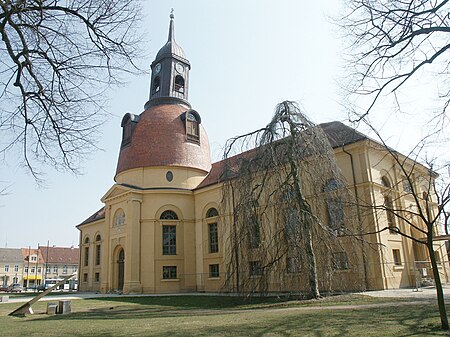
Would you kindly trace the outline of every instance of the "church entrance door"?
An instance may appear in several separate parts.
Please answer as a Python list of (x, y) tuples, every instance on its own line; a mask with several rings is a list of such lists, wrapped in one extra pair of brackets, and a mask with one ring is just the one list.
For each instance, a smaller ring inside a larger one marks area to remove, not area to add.
[(118, 257), (118, 284), (118, 289), (119, 291), (123, 291), (124, 281), (124, 268), (125, 256), (124, 251), (122, 248), (119, 252)]

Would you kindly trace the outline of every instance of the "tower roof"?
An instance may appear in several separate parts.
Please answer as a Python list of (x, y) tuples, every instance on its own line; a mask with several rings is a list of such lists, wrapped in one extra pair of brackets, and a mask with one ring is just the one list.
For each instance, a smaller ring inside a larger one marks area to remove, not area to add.
[(177, 57), (182, 59), (185, 63), (189, 63), (182, 48), (177, 44), (175, 40), (174, 27), (174, 16), (172, 12), (170, 15), (170, 23), (169, 28), (168, 39), (165, 45), (159, 50), (157, 54), (154, 63), (164, 58), (169, 57)]

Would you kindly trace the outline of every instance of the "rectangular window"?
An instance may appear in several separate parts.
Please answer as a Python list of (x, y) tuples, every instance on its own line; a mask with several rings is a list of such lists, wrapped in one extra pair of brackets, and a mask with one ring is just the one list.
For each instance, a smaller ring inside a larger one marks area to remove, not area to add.
[(258, 221), (255, 216), (249, 226), (249, 242), (250, 248), (258, 248), (260, 244), (260, 230)]
[(96, 265), (100, 265), (101, 253), (101, 245), (99, 244), (97, 245), (96, 246), (96, 256), (95, 263)]
[(88, 280), (88, 275), (89, 274), (85, 273), (83, 275), (83, 282), (87, 282)]
[(67, 267), (68, 266), (64, 265), (62, 271), (63, 274), (67, 274)]
[(88, 266), (89, 256), (89, 247), (85, 247), (84, 250), (84, 266)]
[(333, 199), (329, 199), (326, 201), (327, 205), (328, 217), (329, 226), (334, 235), (345, 235), (344, 212), (342, 201), (340, 198), (335, 198)]
[(212, 223), (208, 225), (209, 229), (209, 253), (216, 253), (219, 251), (218, 246), (219, 248), (218, 241), (218, 230), (217, 223)]
[(32, 257), (31, 255), (31, 261), (35, 262), (36, 260), (37, 262), (37, 256), (33, 255)]
[(348, 258), (346, 253), (344, 252), (338, 252), (332, 254), (332, 266), (334, 270), (345, 270), (349, 268), (348, 265)]
[(287, 257), (286, 263), (287, 273), (293, 274), (291, 273), (296, 273), (300, 272), (300, 259), (297, 257)]
[(46, 273), (51, 273), (51, 266), (47, 265), (46, 268)]
[(211, 278), (215, 278), (219, 277), (220, 273), (219, 272), (219, 264), (212, 264), (210, 265), (209, 266), (209, 277)]
[(393, 254), (394, 264), (396, 266), (401, 266), (402, 264), (401, 258), (400, 251), (399, 249), (394, 249), (392, 250)]
[(29, 269), (28, 267), (25, 267), (24, 270), (25, 273), (28, 273)]
[(53, 268), (53, 272), (54, 274), (58, 274), (58, 266), (54, 266)]
[(163, 266), (163, 279), (176, 279), (177, 277), (177, 267), (175, 266)]
[(165, 255), (176, 255), (176, 226), (170, 225), (163, 225), (162, 232), (163, 251), (162, 254)]
[(410, 182), (404, 178), (406, 180), (403, 180), (403, 188), (406, 193), (412, 193), (412, 188)]
[(441, 261), (440, 255), (439, 251), (434, 251), (435, 258), (437, 263), (440, 263)]
[(4, 271), (7, 272), (9, 272), (9, 265), (5, 265), (4, 267)]
[(101, 273), (97, 272), (95, 274), (95, 282), (99, 282), (100, 280), (100, 274)]
[(76, 273), (77, 271), (77, 267), (76, 266), (72, 266), (72, 273)]
[(261, 266), (260, 261), (250, 261), (249, 264), (249, 270), (250, 276), (258, 276), (262, 274), (262, 270)]
[(34, 274), (35, 272), (35, 267), (31, 267), (31, 273)]
[(37, 273), (40, 274), (41, 274), (41, 270), (42, 272), (41, 267), (38, 267), (37, 269)]
[(290, 208), (286, 208), (284, 211), (284, 233), (286, 237), (286, 240), (289, 245), (294, 245), (297, 243), (300, 236), (298, 211), (296, 209)]
[(19, 271), (19, 267), (20, 266), (16, 265), (14, 267), (14, 272), (18, 272)]

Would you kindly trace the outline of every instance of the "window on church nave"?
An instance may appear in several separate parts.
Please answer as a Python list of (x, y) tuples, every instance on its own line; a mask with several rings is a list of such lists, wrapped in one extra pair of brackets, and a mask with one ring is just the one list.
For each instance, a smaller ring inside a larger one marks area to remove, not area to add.
[(89, 245), (90, 241), (88, 237), (86, 237), (84, 243), (85, 244), (84, 251), (84, 266), (88, 266), (89, 260)]
[(162, 228), (162, 254), (165, 255), (176, 255), (176, 226), (174, 225), (163, 225)]
[(333, 234), (337, 235), (341, 235), (345, 234), (345, 220), (344, 209), (342, 199), (338, 192), (343, 186), (342, 182), (336, 179), (330, 179), (323, 188), (323, 191), (329, 195), (326, 198), (326, 203), (328, 219), (328, 224)]
[(218, 230), (217, 223), (210, 223), (209, 225), (208, 223), (209, 235), (209, 253), (216, 253), (219, 251), (218, 236)]
[(393, 194), (392, 189), (392, 185), (388, 177), (384, 176), (383, 176), (381, 180), (381, 184), (384, 188), (383, 195), (384, 193), (384, 198), (383, 207), (384, 205), (386, 215), (387, 223), (389, 229), (389, 233), (392, 234), (397, 234), (397, 230), (394, 213), (394, 205), (392, 197)]
[(217, 209), (212, 207), (213, 208), (209, 208), (206, 214), (206, 218), (209, 218), (218, 216), (218, 212)]
[(177, 277), (177, 267), (175, 266), (163, 266), (163, 279), (176, 279)]
[(96, 237), (95, 260), (95, 265), (100, 265), (101, 259), (101, 237), (102, 236), (98, 235)]
[(161, 220), (178, 220), (178, 216), (177, 215), (174, 211), (168, 210), (167, 210), (163, 212), (160, 217)]

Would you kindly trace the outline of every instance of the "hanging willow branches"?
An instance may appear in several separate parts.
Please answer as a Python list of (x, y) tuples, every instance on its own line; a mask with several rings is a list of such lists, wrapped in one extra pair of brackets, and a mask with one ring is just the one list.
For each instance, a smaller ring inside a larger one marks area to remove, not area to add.
[[(307, 292), (311, 298), (320, 298), (320, 290), (343, 289), (360, 289), (363, 285), (362, 249), (355, 239), (357, 229), (354, 198), (346, 187), (337, 167), (333, 150), (323, 130), (309, 121), (294, 102), (285, 101), (277, 106), (271, 122), (264, 128), (229, 140), (225, 152), (225, 168), (222, 178), (224, 182), (223, 197), (223, 208), (226, 215), (225, 228), (229, 242), (230, 252), (225, 263), (227, 271), (226, 290), (247, 294), (272, 291)], [(353, 271), (345, 275), (340, 270), (349, 268)]]

